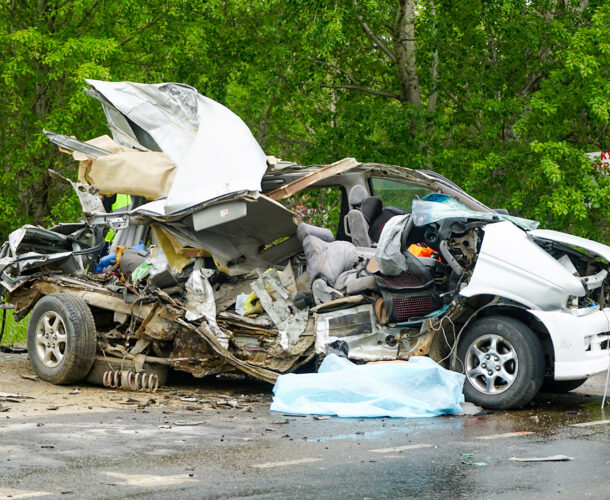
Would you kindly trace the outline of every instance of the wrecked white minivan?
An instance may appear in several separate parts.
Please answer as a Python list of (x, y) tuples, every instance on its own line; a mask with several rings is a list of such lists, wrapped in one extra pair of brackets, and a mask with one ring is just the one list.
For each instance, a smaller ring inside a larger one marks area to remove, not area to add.
[[(49, 139), (80, 162), (78, 182), (51, 174), (74, 187), (83, 207), (85, 221), (48, 228), (25, 226), (13, 232), (0, 251), (2, 293), (19, 320), (29, 313), (28, 350), (33, 369), (44, 379), (60, 385), (86, 379), (109, 386), (153, 391), (170, 368), (192, 373), (196, 377), (237, 371), (273, 383), (280, 374), (310, 368), (330, 351), (363, 362), (425, 356), (466, 375), (465, 399), (489, 408), (516, 408), (529, 402), (541, 388), (567, 392), (583, 383), (589, 376), (608, 369), (610, 346), (609, 246), (563, 233), (536, 229), (537, 223), (491, 210), (437, 173), (344, 159), (330, 165), (304, 167), (265, 156), (244, 123), (227, 109), (181, 84), (152, 85), (90, 81), (89, 94), (101, 101), (112, 135), (85, 142), (47, 131)], [(335, 190), (340, 200), (338, 224), (334, 231), (301, 222), (282, 202), (317, 188)], [(101, 200), (117, 194), (130, 195), (130, 205), (113, 210)]]

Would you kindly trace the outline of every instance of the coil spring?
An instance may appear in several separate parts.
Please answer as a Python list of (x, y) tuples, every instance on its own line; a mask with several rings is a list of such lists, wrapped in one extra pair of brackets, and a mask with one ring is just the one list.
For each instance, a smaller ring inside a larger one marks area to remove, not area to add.
[(129, 370), (118, 370), (114, 371), (110, 370), (103, 373), (103, 384), (105, 387), (130, 390), (134, 391), (149, 392), (153, 393), (157, 391), (159, 383), (158, 374), (136, 373)]

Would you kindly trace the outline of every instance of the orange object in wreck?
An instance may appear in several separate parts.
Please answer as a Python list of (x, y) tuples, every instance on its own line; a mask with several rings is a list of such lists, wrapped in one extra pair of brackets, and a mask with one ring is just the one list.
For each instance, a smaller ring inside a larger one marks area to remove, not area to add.
[(408, 248), (410, 253), (417, 257), (430, 257), (437, 252), (431, 248), (426, 246), (422, 246), (418, 244), (411, 244)]

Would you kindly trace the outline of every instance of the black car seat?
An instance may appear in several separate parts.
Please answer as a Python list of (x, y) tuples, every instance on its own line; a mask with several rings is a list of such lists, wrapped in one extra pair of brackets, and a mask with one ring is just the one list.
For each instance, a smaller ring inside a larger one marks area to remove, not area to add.
[(385, 225), (392, 217), (400, 215), (405, 215), (407, 212), (404, 210), (397, 207), (391, 206), (383, 208), (380, 212), (370, 224), (369, 232), (369, 236), (373, 243), (378, 243), (383, 229)]

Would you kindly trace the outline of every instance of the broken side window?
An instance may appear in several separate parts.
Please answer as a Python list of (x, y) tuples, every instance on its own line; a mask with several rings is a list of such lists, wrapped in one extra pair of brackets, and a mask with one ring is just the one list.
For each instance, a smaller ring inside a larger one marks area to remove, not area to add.
[(329, 229), (337, 239), (341, 239), (337, 232), (342, 228), (342, 218), (347, 208), (347, 204), (345, 188), (338, 186), (330, 186), (332, 187), (314, 188), (306, 189), (280, 201), (286, 207), (295, 212), (300, 222)]
[(401, 209), (411, 213), (412, 203), (414, 199), (422, 198), (427, 195), (434, 192), (424, 187), (395, 180), (376, 178), (370, 178), (370, 186), (373, 195), (381, 199), (383, 207), (393, 206)]

